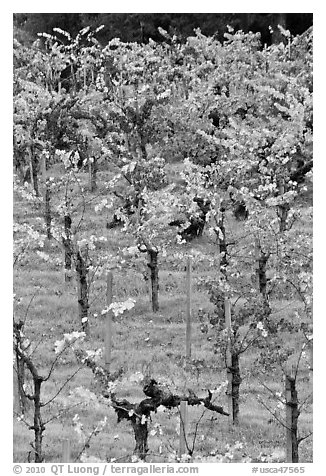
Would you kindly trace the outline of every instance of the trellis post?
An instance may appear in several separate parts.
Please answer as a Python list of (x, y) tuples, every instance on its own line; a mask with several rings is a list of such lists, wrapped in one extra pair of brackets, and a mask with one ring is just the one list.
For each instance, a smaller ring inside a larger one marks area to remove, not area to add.
[[(110, 371), (111, 358), (112, 346), (112, 311), (108, 310), (106, 314), (105, 325), (105, 364), (107, 371)], [(109, 271), (107, 275), (106, 303), (108, 308), (111, 305), (113, 297), (113, 274)]]
[(62, 463), (67, 463), (71, 462), (70, 447), (70, 440), (68, 439), (64, 439), (62, 443)]
[(26, 153), (28, 158), (28, 163), (30, 171), (30, 175), (31, 185), (34, 191), (36, 190), (35, 187), (35, 179), (34, 168), (32, 151), (30, 146), (29, 145), (26, 149)]
[(186, 273), (187, 296), (186, 317), (186, 358), (188, 362), (191, 357), (191, 333), (192, 335), (191, 328), (191, 296), (192, 292), (191, 285), (191, 277), (192, 273), (191, 264), (191, 259), (189, 256), (187, 260)]
[(227, 339), (226, 356), (227, 378), (228, 385), (227, 386), (227, 393), (226, 391), (228, 401), (229, 425), (231, 426), (233, 423), (233, 410), (232, 387), (232, 378), (233, 378), (231, 369), (232, 365), (231, 339), (231, 304), (229, 299), (225, 298), (224, 304), (225, 316), (225, 325), (227, 332)]
[(180, 459), (184, 453), (185, 455), (186, 451), (186, 444), (187, 424), (188, 408), (187, 401), (183, 400), (180, 403), (180, 430), (179, 451), (179, 457)]
[(90, 191), (94, 191), (92, 189), (92, 184), (93, 164), (93, 160), (95, 160), (91, 157), (89, 157), (88, 160), (88, 167), (89, 183), (89, 187)]
[[(186, 307), (186, 362), (189, 363), (191, 356), (191, 291), (192, 293), (191, 284), (191, 276), (192, 274), (191, 259), (192, 258), (188, 257), (186, 267), (186, 294), (187, 298)], [(188, 422), (188, 405), (186, 400), (182, 400), (180, 403), (180, 434), (179, 453), (179, 457), (186, 453), (186, 438)]]
[(47, 238), (50, 239), (52, 238), (51, 229), (51, 218), (50, 199), (51, 199), (50, 195), (50, 191), (47, 180), (47, 158), (46, 154), (43, 154), (42, 157), (41, 168), (42, 166), (42, 175), (44, 187), (44, 197), (43, 197), (45, 209), (44, 214), (45, 212), (45, 221), (47, 233)]
[(260, 259), (260, 245), (259, 238), (257, 237), (255, 237), (255, 279), (258, 292), (260, 292), (260, 281), (259, 277), (260, 265), (259, 261)]

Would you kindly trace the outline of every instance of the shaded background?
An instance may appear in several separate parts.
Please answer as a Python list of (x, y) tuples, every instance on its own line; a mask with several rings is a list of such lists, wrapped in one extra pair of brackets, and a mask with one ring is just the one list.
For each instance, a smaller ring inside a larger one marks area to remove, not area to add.
[[(280, 24), (294, 35), (302, 33), (313, 25), (313, 13), (18, 13), (13, 15), (14, 27), (14, 34), (17, 39), (25, 43), (32, 43), (40, 32), (52, 33), (53, 27), (58, 27), (74, 35), (83, 28), (87, 26), (95, 28), (101, 25), (105, 26), (97, 35), (98, 40), (104, 45), (113, 38), (118, 37), (123, 41), (145, 43), (151, 38), (159, 42), (165, 40), (158, 32), (159, 26), (171, 33), (177, 35), (181, 41), (193, 34), (194, 28), (200, 28), (203, 34), (210, 36), (215, 35), (221, 42), (229, 24), (236, 30), (261, 32), (262, 45), (278, 42), (281, 38), (276, 25)], [(270, 25), (275, 32), (271, 34)]]

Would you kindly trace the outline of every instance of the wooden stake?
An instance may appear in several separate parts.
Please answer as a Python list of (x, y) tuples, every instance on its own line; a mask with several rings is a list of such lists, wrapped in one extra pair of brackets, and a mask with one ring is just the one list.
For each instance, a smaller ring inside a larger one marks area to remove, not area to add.
[(35, 190), (34, 178), (34, 174), (33, 159), (31, 149), (30, 147), (27, 147), (26, 152), (27, 152), (28, 160), (30, 171), (31, 187), (32, 185), (33, 190)]
[(90, 157), (88, 160), (88, 165), (89, 181), (89, 189), (92, 190), (92, 162)]
[[(189, 256), (187, 260), (186, 271), (186, 282), (187, 294), (186, 317), (186, 359), (188, 363), (191, 357), (191, 273), (191, 259)], [(182, 400), (180, 403), (180, 436), (179, 453), (179, 457), (186, 453), (186, 439), (188, 419), (188, 412), (187, 410), (188, 406), (187, 401)]]
[(218, 253), (217, 251), (217, 278), (219, 284), (219, 282), (221, 273), (220, 266), (220, 240), (218, 236), (217, 235), (216, 241)]
[(191, 273), (192, 269), (191, 268), (191, 260), (190, 256), (187, 260), (187, 265), (186, 269), (187, 277), (187, 296), (186, 319), (186, 360), (190, 359), (191, 355)]
[(228, 384), (227, 388), (227, 392), (226, 392), (228, 400), (229, 425), (233, 425), (233, 413), (232, 390), (232, 374), (231, 370), (232, 365), (231, 346), (231, 304), (229, 299), (225, 298), (224, 304), (225, 314), (225, 326), (227, 330), (228, 339), (226, 353), (227, 377)]
[[(220, 276), (220, 264), (221, 260), (220, 255), (220, 239), (219, 234), (216, 234), (216, 238), (217, 250), (218, 250), (217, 255), (217, 278), (219, 282)], [(221, 201), (219, 197), (217, 197), (216, 202), (216, 209), (215, 209), (217, 216), (215, 216), (216, 224), (220, 223), (219, 222), (220, 207), (220, 203)]]
[(47, 155), (43, 154), (41, 163), (42, 175), (44, 190), (43, 198), (45, 210), (44, 211), (45, 217), (45, 221), (47, 233), (47, 238), (50, 239), (52, 238), (51, 229), (51, 218), (50, 199), (51, 201), (50, 191), (49, 187), (47, 183), (47, 161), (46, 156)]
[(258, 292), (260, 292), (259, 271), (260, 269), (260, 262), (259, 264), (260, 256), (260, 245), (259, 238), (256, 237), (255, 240), (255, 279)]
[[(105, 365), (107, 370), (110, 371), (111, 356), (112, 346), (112, 312), (111, 310), (106, 314), (105, 327)], [(112, 272), (107, 272), (107, 280), (106, 303), (108, 308), (112, 302), (113, 294), (113, 276)]]
[(187, 422), (187, 415), (188, 411), (187, 410), (188, 404), (187, 406), (187, 401), (182, 400), (180, 403), (180, 431), (179, 452), (179, 456), (181, 459), (181, 456), (187, 452), (186, 449), (186, 444)]
[(150, 272), (148, 268), (147, 278), (148, 292), (150, 308), (152, 309), (152, 286)]
[(44, 186), (46, 183), (46, 173), (47, 169), (46, 154), (42, 154), (41, 168), (42, 174), (42, 179)]
[(62, 449), (62, 463), (68, 463), (71, 461), (70, 452), (70, 441), (69, 439), (65, 439), (63, 440)]
[(77, 294), (78, 310), (79, 322), (81, 322), (83, 318), (83, 310), (81, 302), (82, 300), (82, 290), (81, 286), (80, 279), (79, 275), (77, 273)]

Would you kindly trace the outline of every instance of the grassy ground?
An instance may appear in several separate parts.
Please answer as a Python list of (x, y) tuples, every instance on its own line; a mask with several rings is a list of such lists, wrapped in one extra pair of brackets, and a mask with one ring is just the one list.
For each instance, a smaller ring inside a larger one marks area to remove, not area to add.
[[(133, 309), (115, 320), (114, 326), (112, 371), (123, 367), (123, 385), (118, 386), (117, 396), (136, 402), (144, 398), (140, 386), (127, 379), (137, 372), (149, 372), (158, 380), (167, 382), (179, 392), (191, 389), (204, 397), (208, 388), (215, 388), (227, 379), (223, 364), (213, 350), (212, 342), (200, 330), (197, 314), (198, 308), (211, 309), (207, 294), (196, 285), (197, 279), (210, 273), (208, 268), (198, 267), (194, 271), (192, 364), (186, 368), (184, 364), (185, 346), (185, 271), (163, 263), (160, 272), (160, 311), (154, 314), (150, 310), (148, 287), (139, 271), (131, 269), (114, 273), (114, 299), (119, 301), (132, 296), (137, 302)], [(65, 333), (79, 328), (75, 282), (65, 283), (62, 268), (42, 261), (32, 252), (18, 264), (15, 271), (14, 291), (22, 300), (15, 310), (17, 319), (26, 316), (25, 334), (33, 342), (37, 342), (38, 346), (34, 354), (39, 369), (45, 374), (55, 356), (54, 343)], [(258, 394), (274, 405), (257, 377), (250, 375), (257, 359), (257, 350), (252, 350), (242, 356), (241, 364), (242, 374), (240, 420), (239, 426), (230, 429), (226, 417), (206, 411), (194, 407), (189, 410), (189, 427), (188, 440), (191, 447), (196, 435), (194, 456), (225, 453), (227, 446), (239, 441), (243, 442), (243, 453), (256, 459), (261, 453), (279, 452), (280, 460), (284, 460), (285, 430), (271, 418), (270, 414), (257, 399)], [(86, 432), (91, 432), (97, 422), (107, 416), (108, 422), (103, 432), (91, 439), (89, 453), (105, 460), (114, 458), (122, 462), (129, 461), (135, 444), (129, 422), (118, 423), (113, 410), (100, 399), (99, 403), (70, 409), (47, 425), (44, 437), (45, 462), (60, 462), (62, 455), (62, 440), (68, 437), (71, 441), (72, 460), (77, 459), (83, 446), (73, 428), (72, 418), (78, 412)], [(162, 434), (150, 434), (148, 461), (167, 461), (170, 453), (178, 450), (178, 435), (179, 417), (177, 411), (154, 414), (150, 429), (159, 423)], [(105, 306), (105, 281), (100, 279), (95, 283), (90, 300), (90, 335), (86, 343), (89, 349), (103, 348), (104, 322), (100, 312)], [(65, 408), (69, 394), (79, 387), (84, 387), (96, 392), (93, 376), (88, 369), (81, 369), (65, 387), (54, 403), (43, 408), (45, 420)], [(119, 247), (133, 243), (120, 229), (106, 231), (104, 220), (95, 214), (89, 205), (84, 220), (88, 232), (108, 235), (108, 248), (114, 254)], [(14, 462), (27, 462), (33, 434), (22, 421), (16, 421), (19, 410), (16, 397), (14, 425)], [(69, 353), (56, 369), (50, 381), (43, 385), (43, 401), (47, 401), (78, 367), (73, 354)], [(38, 215), (25, 202), (15, 199), (15, 214), (16, 221), (34, 223)], [(274, 391), (282, 391), (284, 384), (280, 374), (262, 375), (259, 379)], [(300, 417), (300, 432), (304, 434), (310, 431), (312, 423), (311, 406), (307, 406)], [(312, 441), (309, 437), (300, 444), (300, 461), (312, 462)], [(292, 312), (299, 305), (295, 301), (279, 300), (273, 304), (285, 313)], [(305, 396), (312, 387), (309, 374), (302, 374), (299, 383), (299, 392)], [(214, 246), (210, 245), (207, 236), (191, 244), (194, 248), (214, 251)], [(46, 250), (50, 255), (60, 257), (62, 252), (56, 244), (46, 243)], [(215, 402), (226, 407), (227, 401), (223, 390)], [(31, 422), (31, 408), (24, 416)], [(17, 397), (16, 382), (13, 393)]]

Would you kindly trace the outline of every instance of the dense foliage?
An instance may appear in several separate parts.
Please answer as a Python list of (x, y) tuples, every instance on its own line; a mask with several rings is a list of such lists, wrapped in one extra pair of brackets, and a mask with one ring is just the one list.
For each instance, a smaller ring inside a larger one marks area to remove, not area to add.
[[(230, 25), (221, 42), (216, 36), (206, 36), (198, 29), (181, 42), (178, 36), (159, 27), (160, 42), (150, 39), (144, 44), (113, 38), (104, 47), (97, 38), (103, 27), (92, 28), (88, 26), (71, 34), (57, 27), (51, 34), (44, 32), (30, 47), (14, 39), (14, 165), (22, 183), (30, 181), (31, 185), (22, 185), (16, 176), (15, 190), (46, 217), (43, 227), (38, 220), (35, 227), (19, 223), (15, 224), (16, 263), (33, 248), (42, 259), (51, 260), (41, 249), (46, 240), (56, 240), (65, 252), (66, 281), (70, 279), (68, 271), (74, 268), (78, 277), (78, 303), (83, 331), (87, 332), (89, 301), (92, 282), (110, 268), (126, 268), (140, 265), (143, 252), (147, 258), (145, 278), (151, 282), (152, 310), (157, 313), (159, 306), (158, 291), (159, 259), (176, 266), (190, 253), (196, 263), (205, 262), (211, 271), (199, 284), (208, 292), (213, 308), (200, 314), (202, 329), (220, 354), (233, 378), (234, 421), (238, 422), (241, 354), (254, 346), (260, 350), (259, 370), (288, 373), (289, 365), (296, 365), (296, 376), (301, 365), (309, 365), (302, 357), (312, 342), (311, 302), (312, 282), (311, 230), (300, 225), (311, 222), (312, 136), (312, 29), (297, 37), (280, 26), (281, 42), (262, 46), (260, 33), (236, 31)], [(134, 244), (113, 256), (110, 249), (103, 250), (106, 238), (89, 233), (85, 224), (85, 210), (89, 202), (110, 230), (121, 225)], [(278, 317), (277, 298), (299, 301), (298, 309), (286, 319)], [(216, 250), (212, 256), (192, 249), (192, 239), (208, 235)], [(232, 327), (225, 329), (226, 302), (232, 301)], [(295, 333), (297, 342), (284, 345), (279, 333)], [(82, 182), (85, 169), (89, 171), (89, 188)], [(230, 225), (233, 214), (238, 221), (236, 230)], [(180, 250), (179, 255), (168, 255), (173, 246)], [(133, 301), (126, 301), (122, 311), (133, 306)], [(145, 456), (146, 441), (140, 455)], [(99, 190), (98, 175), (102, 178)]]

